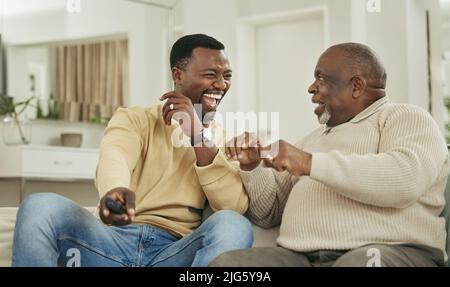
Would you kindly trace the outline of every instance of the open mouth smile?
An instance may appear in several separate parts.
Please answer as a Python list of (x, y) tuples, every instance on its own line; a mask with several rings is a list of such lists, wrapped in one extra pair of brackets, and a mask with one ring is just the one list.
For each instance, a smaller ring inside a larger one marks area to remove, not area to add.
[(215, 110), (223, 97), (223, 93), (204, 93), (202, 96), (202, 100), (201, 100), (206, 106), (206, 110)]

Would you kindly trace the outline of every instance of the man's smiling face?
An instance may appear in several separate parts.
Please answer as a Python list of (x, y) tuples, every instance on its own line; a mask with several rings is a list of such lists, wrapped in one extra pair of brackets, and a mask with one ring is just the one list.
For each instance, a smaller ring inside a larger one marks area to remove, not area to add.
[(352, 94), (351, 74), (350, 67), (346, 63), (345, 58), (339, 50), (327, 50), (320, 58), (317, 64), (314, 74), (315, 80), (308, 89), (308, 92), (313, 95), (312, 102), (318, 105), (314, 112), (317, 116), (320, 123), (332, 127), (339, 125), (348, 121), (355, 116), (353, 105)]
[(199, 47), (194, 49), (185, 69), (180, 71), (180, 79), (177, 84), (177, 88), (181, 93), (190, 98), (193, 104), (202, 104), (202, 114), (205, 115), (206, 113), (215, 112), (219, 104), (231, 86), (232, 71), (230, 67), (229, 61), (223, 50), (218, 50)]

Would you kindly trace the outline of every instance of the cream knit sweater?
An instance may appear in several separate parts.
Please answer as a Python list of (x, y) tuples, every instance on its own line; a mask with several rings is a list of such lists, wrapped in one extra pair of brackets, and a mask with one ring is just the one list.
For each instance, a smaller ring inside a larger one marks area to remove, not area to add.
[(445, 253), (445, 220), (439, 217), (443, 209), (445, 202), (443, 194), (449, 170), (449, 156), (445, 142), (435, 122), (427, 112), (417, 107), (409, 105), (389, 104), (385, 97), (373, 104), (349, 122), (333, 128), (322, 127), (314, 131), (296, 145), (300, 149), (313, 154), (311, 176), (295, 177), (286, 172), (282, 173), (260, 166), (250, 172), (241, 171), (241, 176), (250, 198), (248, 214), (255, 223), (264, 227), (270, 227), (281, 223), (280, 235), (277, 241), (280, 246), (297, 251), (330, 250), (347, 250), (374, 243), (394, 244), (409, 243), (422, 244), (440, 249)]

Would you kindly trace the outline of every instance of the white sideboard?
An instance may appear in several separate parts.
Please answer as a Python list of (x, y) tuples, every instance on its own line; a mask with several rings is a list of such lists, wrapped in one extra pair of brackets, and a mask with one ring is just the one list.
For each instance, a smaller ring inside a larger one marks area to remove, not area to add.
[(0, 177), (18, 177), (54, 179), (94, 179), (96, 166), (98, 161), (98, 149), (88, 149), (42, 146), (14, 146), (0, 148)]
[(23, 197), (23, 192), (24, 186), (27, 180), (57, 181), (93, 181), (95, 177), (95, 172), (98, 160), (99, 149), (57, 147), (49, 146), (41, 146), (26, 145), (22, 146), (4, 146), (0, 147), (0, 178), (20, 178), (22, 182), (20, 201)]

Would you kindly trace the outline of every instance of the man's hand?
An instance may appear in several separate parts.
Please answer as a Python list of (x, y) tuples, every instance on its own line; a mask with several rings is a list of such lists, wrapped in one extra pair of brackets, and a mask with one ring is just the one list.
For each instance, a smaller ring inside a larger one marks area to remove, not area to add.
[(203, 126), (198, 116), (190, 99), (182, 94), (178, 92), (173, 91), (165, 94), (159, 100), (167, 100), (163, 107), (163, 118), (166, 125), (171, 125), (172, 118), (178, 121), (182, 129), (184, 134), (189, 137), (200, 134), (202, 130)]
[[(100, 209), (99, 214), (102, 221), (106, 224), (110, 224), (116, 226), (121, 226), (126, 225), (131, 223), (134, 218), (135, 214), (135, 193), (125, 188), (115, 188), (107, 193), (101, 198), (100, 203)], [(126, 207), (127, 213), (121, 214), (116, 214), (110, 211), (105, 202), (106, 198), (111, 198)]]
[(265, 166), (270, 167), (280, 172), (287, 171), (291, 174), (295, 176), (299, 176), (310, 175), (311, 167), (312, 155), (303, 151), (288, 143), (282, 140), (280, 140), (266, 147), (262, 148), (261, 147), (261, 151), (270, 151), (267, 156), (263, 160)]
[(260, 144), (258, 139), (255, 134), (246, 132), (241, 135), (232, 139), (226, 143), (225, 152), (228, 157), (239, 161), (241, 169), (245, 171), (250, 171), (254, 169), (259, 165), (261, 161), (260, 152)]

